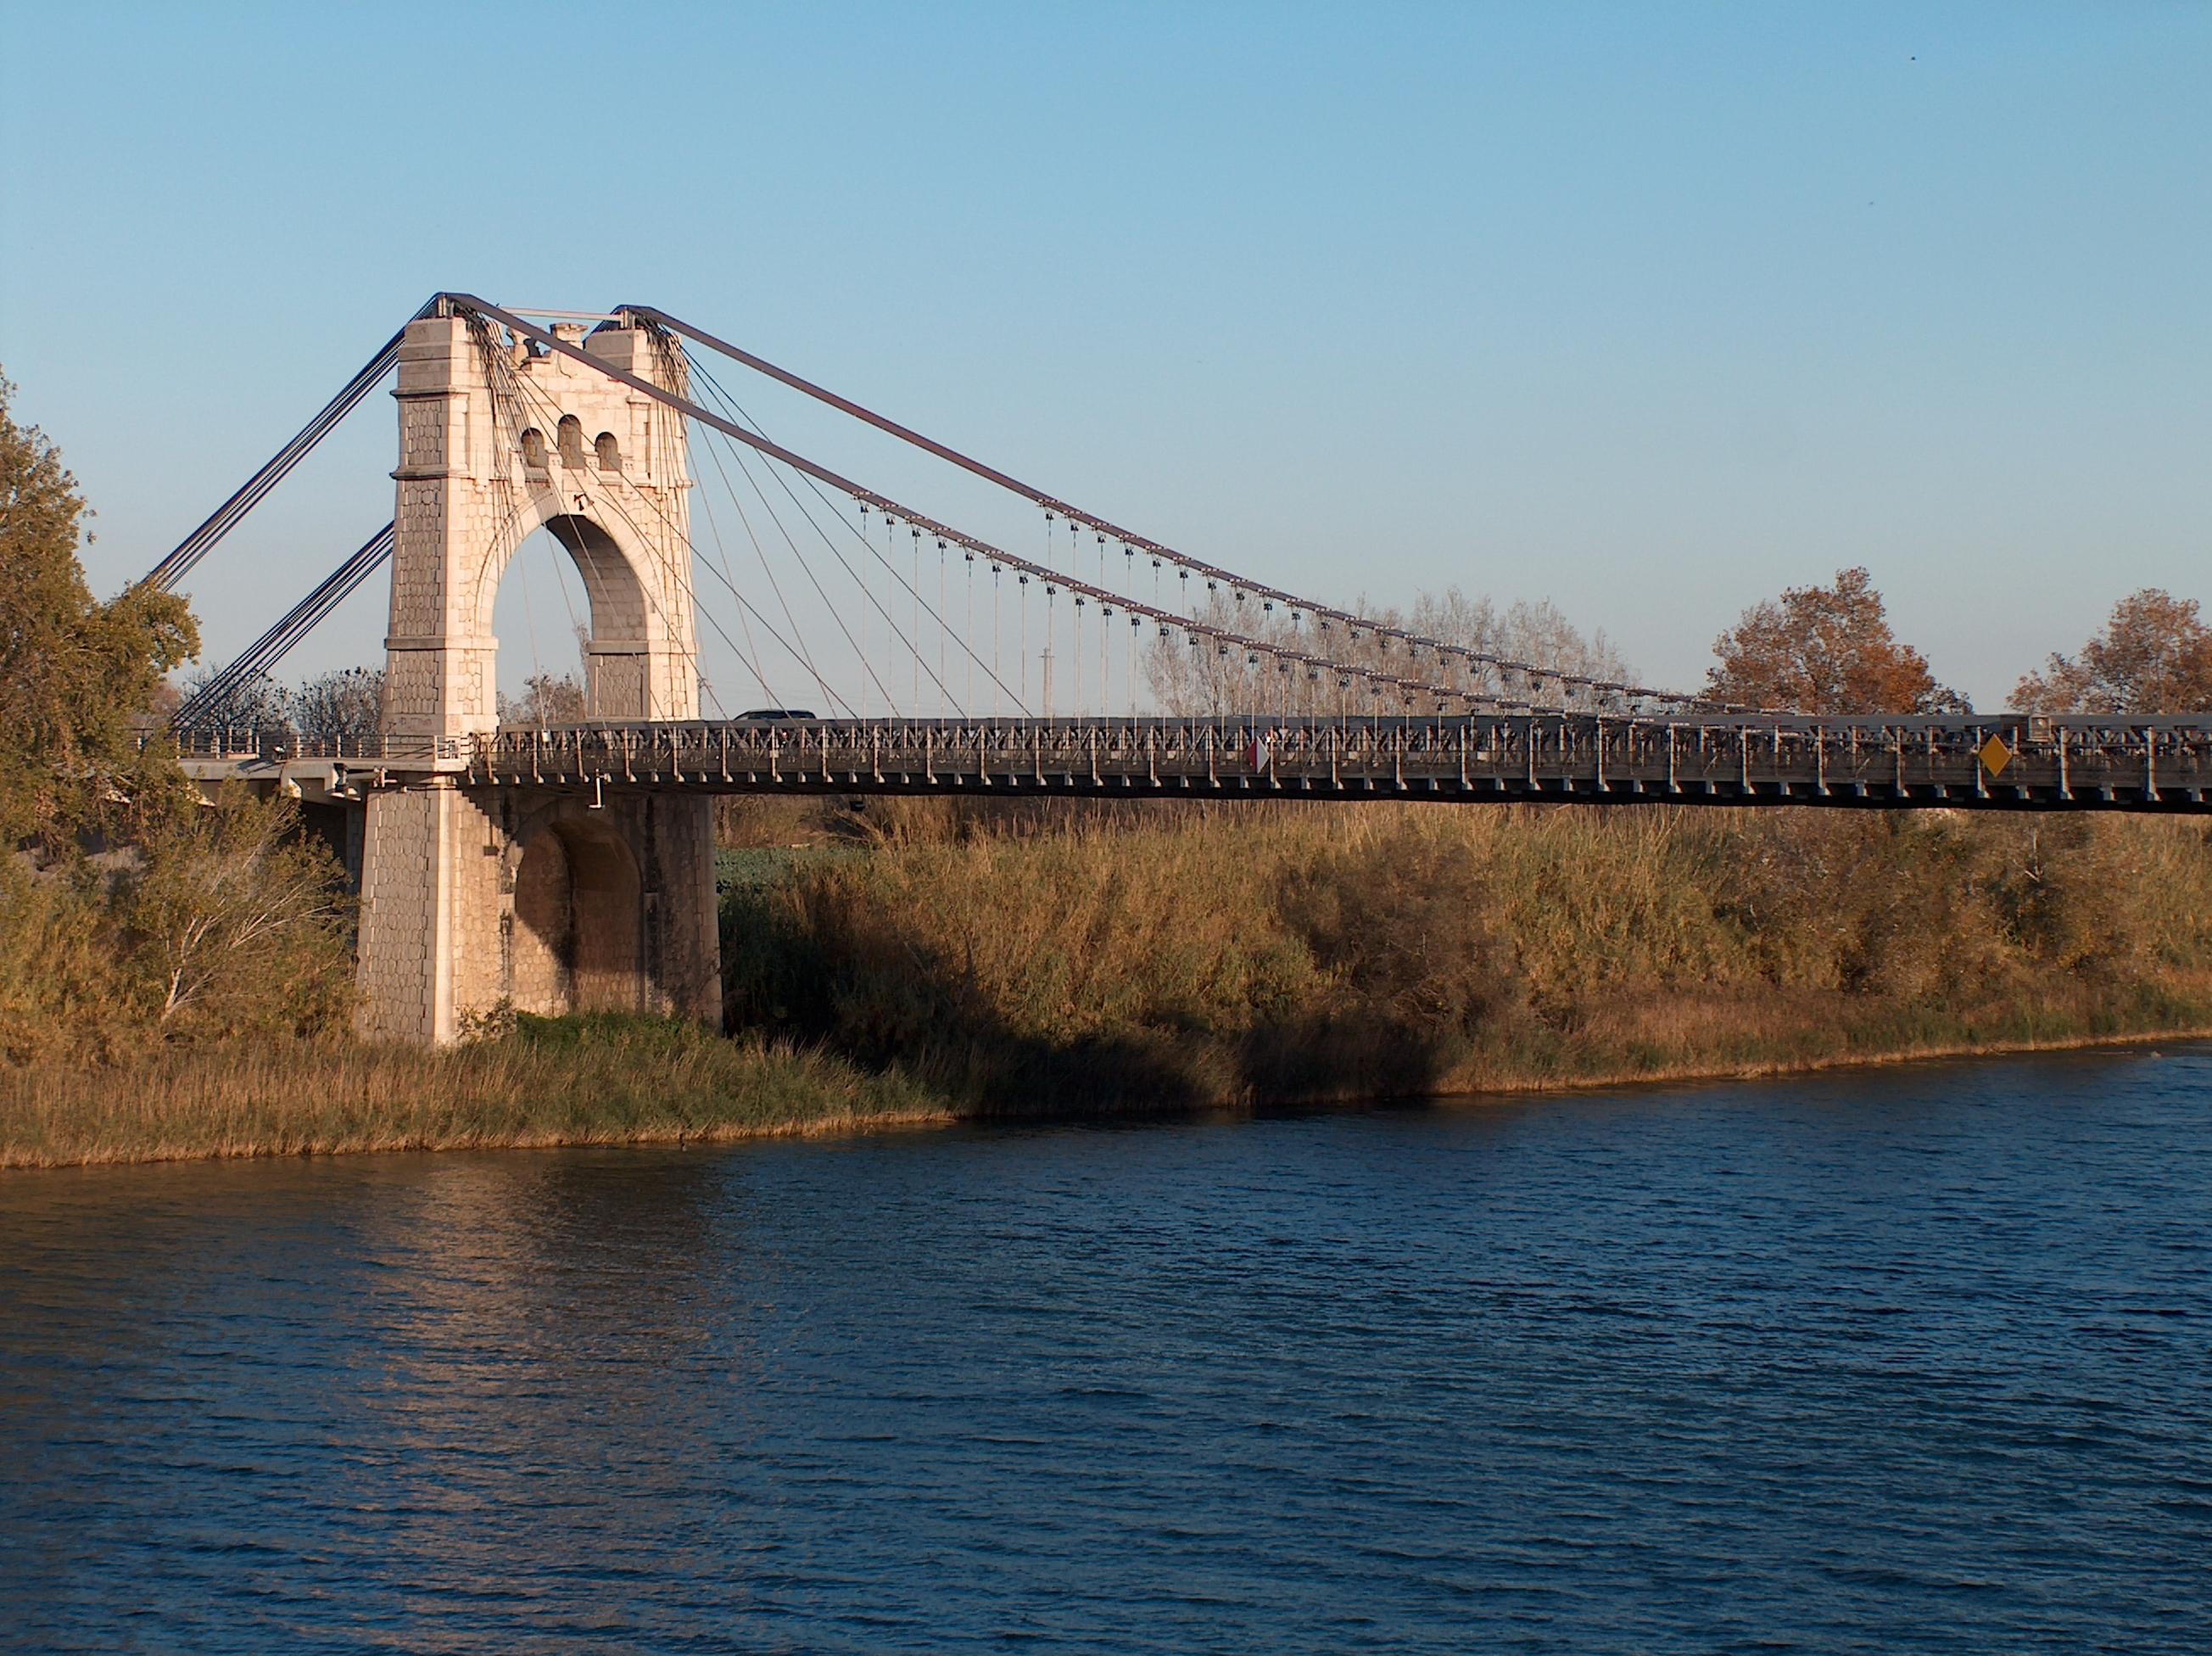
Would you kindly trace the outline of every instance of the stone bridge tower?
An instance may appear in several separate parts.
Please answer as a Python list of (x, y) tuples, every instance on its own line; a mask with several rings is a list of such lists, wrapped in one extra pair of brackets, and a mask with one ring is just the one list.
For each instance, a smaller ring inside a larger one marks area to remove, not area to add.
[[(457, 314), (422, 319), (407, 328), (398, 365), (399, 445), (384, 728), (391, 738), (465, 738), (494, 731), (498, 721), (494, 604), (503, 570), (525, 539), (544, 528), (575, 563), (591, 612), (586, 649), (587, 717), (629, 722), (696, 718), (698, 691), (688, 520), (688, 447), (682, 418), (639, 393), (564, 356), (518, 343), (478, 317)], [(709, 801), (642, 792), (467, 786), (455, 766), (372, 795), (368, 806), (360, 945), (361, 1026), (372, 1037), (445, 1044), (465, 1033), (471, 1018), (503, 1005), (546, 1014), (605, 1009), (719, 1019), (720, 997)], [(643, 327), (566, 324), (556, 332), (599, 361), (678, 391), (684, 389), (683, 356)]]

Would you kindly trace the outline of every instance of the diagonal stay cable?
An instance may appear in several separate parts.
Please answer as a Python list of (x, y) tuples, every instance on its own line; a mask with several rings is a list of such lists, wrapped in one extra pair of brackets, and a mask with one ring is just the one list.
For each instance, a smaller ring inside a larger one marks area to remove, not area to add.
[[(854, 574), (857, 584), (860, 587), (863, 597), (866, 599), (871, 606), (883, 618), (888, 629), (906, 648), (914, 659), (918, 673), (929, 672), (922, 660), (921, 653), (917, 642), (908, 636), (907, 631), (900, 626), (892, 612), (876, 598), (874, 593), (860, 577), (854, 573), (819, 523), (791, 489), (787, 481), (771, 465), (768, 468), (771, 476), (775, 477), (780, 485), (799, 509), (817, 534), (849, 574)], [(869, 553), (889, 571), (894, 580), (899, 586), (910, 591), (915, 590), (897, 569), (895, 564), (863, 537), (860, 537)], [(884, 693), (887, 706), (891, 707), (894, 715), (898, 715), (896, 703), (881, 679), (870, 668), (870, 677)], [(948, 703), (955, 700), (933, 672), (929, 676), (945, 695)], [(772, 460), (775, 457), (763, 448), (763, 458)], [(757, 441), (754, 445), (757, 449), (761, 445)], [(763, 490), (763, 498), (765, 505), (766, 497)], [(919, 710), (918, 705), (915, 711), (918, 717)], [(916, 591), (915, 595), (919, 601), (919, 594)], [(741, 469), (745, 469), (740, 461)], [(709, 384), (713, 383), (709, 376)], [(750, 479), (749, 469), (747, 474)], [(741, 409), (738, 413), (742, 416)]]
[[(918, 610), (927, 612), (937, 624), (940, 632), (940, 646), (945, 636), (956, 638), (972, 667), (981, 667), (991, 681), (1012, 699), (1026, 715), (1028, 710), (1019, 697), (1000, 679), (994, 668), (982, 661), (969, 638), (953, 632), (939, 606), (930, 605), (917, 585), (899, 572), (895, 563), (877, 549), (866, 535), (855, 529), (823, 491), (813, 478), (802, 472), (800, 475), (816, 497), (842, 528), (854, 536), (874, 560), (884, 566), (893, 580), (912, 594)], [(766, 434), (757, 420), (716, 381), (709, 370), (694, 359), (691, 364), (694, 371), (704, 381), (726, 411), (746, 425), (750, 429), (765, 439)], [(770, 462), (769, 469), (784, 491), (826, 545), (830, 541), (827, 534), (804, 501), (799, 499), (781, 472)], [(944, 667), (941, 660), (939, 669), (929, 674), (949, 702), (966, 716), (963, 701), (951, 695), (944, 675)], [(912, 643), (919, 670), (929, 671), (921, 658), (919, 648)], [(733, 456), (750, 480), (750, 472), (733, 452)], [(878, 608), (890, 622), (890, 616), (878, 604)], [(940, 539), (939, 543), (941, 554), (944, 543)]]
[[(711, 572), (718, 573), (726, 585), (735, 586), (728, 568), (729, 562), (709, 492), (701, 491), (699, 502), (706, 514), (716, 557), (708, 567)], [(748, 648), (757, 659), (759, 653), (749, 616), (741, 612), (739, 618), (741, 629), (744, 634)], [(771, 704), (780, 703), (782, 699), (765, 678), (760, 679), (763, 692)], [(695, 536), (690, 542), (696, 561), (705, 563)], [(696, 612), (697, 602), (695, 591), (693, 603)]]
[(426, 302), (291, 440), (142, 578), (141, 584), (162, 591), (173, 591), (191, 570), (368, 394), (397, 362), (408, 325), (434, 314), (442, 301), (442, 295)]
[(191, 729), (208, 721), (240, 685), (266, 673), (322, 620), (389, 559), (393, 545), (395, 526), (389, 522), (344, 560), (309, 594), (178, 708), (170, 722), (178, 729)]
[[(1285, 648), (1278, 644), (1179, 616), (1066, 575), (964, 533), (865, 487), (705, 408), (692, 399), (609, 363), (487, 301), (458, 294), (452, 301), (506, 325), (522, 337), (531, 338), (750, 447), (762, 454), (878, 510), (923, 528), (1000, 564), (1043, 581), (1048, 594), (1057, 588), (1121, 606), (1127, 611), (1238, 649), (1395, 689), (1410, 697), (1490, 700), (1467, 691)], [(814, 526), (842, 563), (846, 561), (817, 522)], [(895, 632), (897, 624), (878, 603), (875, 606)], [(896, 576), (896, 569), (877, 552), (876, 556)]]
[[(830, 614), (832, 622), (852, 650), (863, 673), (884, 697), (886, 708), (896, 712), (887, 686), (870, 660), (867, 652), (845, 620), (841, 605), (829, 594), (771, 499), (740, 453), (732, 445), (730, 457), (761, 502), (763, 508)], [(831, 552), (848, 576), (860, 588), (863, 597), (870, 597), (865, 581), (832, 546)], [(706, 426), (708, 435), (730, 442), (726, 434), (712, 426)]]
[[(956, 638), (972, 666), (981, 667), (992, 682), (1012, 699), (1026, 716), (1028, 709), (1018, 696), (1001, 680), (994, 667), (984, 662), (974, 648), (971, 641), (953, 631), (938, 606), (930, 605), (917, 588), (899, 572), (895, 563), (878, 551), (866, 536), (855, 530), (844, 515), (823, 493), (815, 478), (802, 470), (800, 475), (816, 497), (842, 528), (854, 534), (872, 557), (884, 567), (893, 578), (912, 593), (919, 607), (928, 613), (938, 624), (941, 633)], [(694, 362), (693, 368), (717, 397), (726, 410), (763, 439), (766, 435), (755, 419), (723, 388), (705, 367)], [(828, 544), (829, 537), (804, 501), (799, 499), (781, 472), (771, 464), (769, 471), (818, 535)], [(930, 674), (950, 703), (966, 715), (961, 700), (952, 697), (944, 679), (941, 663), (939, 671)], [(744, 461), (733, 454), (742, 469)], [(836, 556), (836, 548), (832, 545), (831, 551)], [(921, 670), (928, 671), (925, 664)]]
[[(861, 501), (864, 514), (870, 506), (948, 539), (1044, 583), (1048, 599), (1056, 588), (1065, 588), (1081, 600), (1089, 597), (1109, 609), (1116, 606), (1133, 614), (1143, 614), (1158, 624), (1176, 625), (1187, 632), (1198, 632), (1229, 647), (1264, 654), (1282, 662), (1297, 662), (1315, 673), (1324, 671), (1359, 677), (1371, 683), (1386, 683), (1401, 691), (1431, 696), (1448, 695), (1457, 700), (1498, 702), (1504, 699), (1387, 674), (1298, 651), (1289, 650), (1271, 641), (1255, 638), (1228, 629), (1188, 622), (1165, 611), (1126, 597), (1103, 585), (1094, 585), (1058, 572), (1048, 564), (1037, 563), (997, 549), (856, 485), (777, 447), (725, 391), (724, 401), (752, 430), (747, 440), (768, 454), (771, 465), (779, 459), (797, 471), (823, 505), (848, 533), (854, 533), (899, 585), (909, 586), (894, 563), (855, 529), (823, 493), (817, 478)], [(793, 495), (794, 502), (825, 541), (829, 539), (805, 504)], [(985, 670), (1027, 715), (1027, 705), (987, 667)], [(718, 391), (721, 389), (703, 365), (694, 365), (702, 379)], [(916, 594), (922, 606), (934, 617), (937, 612)], [(897, 624), (878, 606), (896, 631)]]
[(1316, 616), (1451, 657), (1542, 681), (1577, 685), (1627, 698), (1674, 703), (1687, 706), (1746, 711), (1707, 697), (1542, 667), (1417, 633), (1310, 600), (1206, 563), (1063, 501), (653, 307), (628, 306), (622, 308), (783, 384), (1071, 521), (1203, 577)]
[[(1045, 582), (1048, 597), (1056, 585), (1066, 587), (1081, 600), (1085, 595), (1097, 600), (1109, 611), (1116, 604), (1133, 614), (1142, 613), (1158, 622), (1193, 630), (1180, 618), (1158, 607), (1132, 600), (1102, 584), (1096, 586), (1062, 575), (1047, 564), (1037, 563), (990, 548), (910, 512), (906, 508), (847, 484), (842, 490), (862, 500), (864, 514), (871, 502), (889, 514), (905, 517), (908, 521), (935, 530), (969, 547), (971, 556), (979, 551)], [(1308, 667), (1310, 673), (1328, 671), (1359, 677), (1371, 683), (1386, 683), (1401, 691), (1431, 697), (1440, 697), (1533, 711), (1531, 705), (1510, 697), (1389, 674), (1298, 651), (1286, 650), (1271, 641), (1255, 638), (1220, 627), (1202, 627), (1196, 630), (1240, 649), (1267, 654), (1271, 659), (1297, 661)], [(831, 478), (836, 477), (806, 463), (795, 466), (812, 493), (849, 533), (854, 533), (869, 552), (901, 586), (910, 586), (896, 565), (864, 535), (860, 535), (823, 494), (816, 476)], [(693, 371), (718, 393), (726, 408), (737, 416), (753, 435), (755, 447), (775, 447), (755, 420), (722, 388), (705, 365), (692, 359)], [(1023, 699), (1002, 683), (994, 670), (986, 665), (985, 671), (1027, 713)], [(793, 495), (793, 498), (817, 532), (828, 539), (812, 514)], [(916, 592), (917, 601), (944, 625), (943, 618)], [(1361, 618), (1352, 633), (1355, 639), (1358, 630), (1374, 630), (1373, 624)], [(964, 640), (962, 648), (977, 665), (984, 665)], [(896, 630), (896, 623), (877, 606)], [(782, 483), (787, 495), (793, 493), (787, 482)], [(791, 457), (786, 450), (781, 456), (788, 462)]]
[[(782, 636), (759, 610), (746, 598), (726, 569), (717, 571), (711, 563), (707, 563), (708, 571), (723, 582), (740, 606), (755, 618), (759, 620), (763, 627), (812, 676), (825, 695), (834, 702), (842, 702), (849, 712), (858, 714), (850, 698), (842, 695), (816, 670), (810, 653), (806, 650), (802, 632), (783, 598), (780, 585), (775, 580), (771, 571), (769, 575), (769, 582), (784, 610), (786, 619), (798, 642), (794, 643)], [(862, 669), (884, 694), (887, 707), (890, 705), (888, 692), (846, 627), (836, 605), (823, 589), (798, 550), (796, 543), (775, 512), (765, 494), (746, 472), (748, 482), (751, 483), (763, 506), (781, 533), (823, 601), (847, 642), (853, 646)], [(767, 567), (764, 551), (760, 548), (757, 536), (752, 534), (749, 516), (744, 513), (742, 500), (729, 484), (726, 472), (720, 472), (723, 480), (756, 547), (757, 554), (761, 557), (765, 572)], [(698, 604), (696, 591), (686, 582), (687, 590), (691, 591), (695, 609), (698, 613), (705, 615), (715, 630), (727, 641), (728, 636), (709, 610)], [(688, 376), (689, 363), (678, 349), (664, 335), (659, 335), (659, 339), (672, 362), (683, 362)], [(666, 511), (656, 507), (656, 514), (672, 533), (679, 533)], [(670, 428), (664, 423), (658, 429), (664, 441), (673, 441), (665, 435)], [(732, 447), (732, 457), (744, 470), (744, 462)], [(595, 360), (586, 357), (586, 361), (594, 367), (601, 366)], [(720, 469), (719, 457), (714, 455), (710, 447), (710, 457), (715, 458), (719, 472)], [(673, 464), (672, 446), (668, 462)], [(771, 701), (776, 699), (770, 690), (768, 693)], [(708, 429), (713, 432), (716, 429), (710, 425)]]
[(921, 514), (728, 420), (689, 398), (591, 355), (513, 314), (471, 295), (452, 295), (450, 301), (503, 324), (518, 334), (562, 353), (680, 413), (725, 432), (764, 455), (871, 508), (881, 510), (1006, 567), (1039, 577), (1048, 582), (1195, 635), (1307, 667), (1399, 690), (1409, 697), (1492, 699), (1358, 665), (1323, 658), (1188, 619), (1044, 567)]
[[(665, 558), (666, 570), (684, 589), (696, 613), (707, 613), (707, 619), (745, 667), (766, 689), (765, 677), (710, 612), (702, 611), (696, 592), (675, 558)], [(517, 375), (514, 385), (519, 399), (536, 401), (540, 416), (554, 416), (550, 423), (557, 430), (559, 412), (542, 389)], [(606, 494), (605, 502), (618, 513), (642, 545), (650, 548), (654, 543), (616, 495)], [(689, 537), (682, 533), (664, 508), (654, 507), (665, 532), (682, 539), (686, 554), (691, 551)], [(667, 628), (671, 620), (649, 588), (641, 594), (651, 612)], [(582, 544), (571, 545), (555, 530), (555, 537), (579, 565), (580, 575), (585, 572)], [(688, 650), (695, 676), (698, 673), (698, 653), (695, 637)], [(509, 515), (510, 523), (522, 514), (527, 502), (518, 502)]]
[[(758, 663), (731, 636), (710, 608), (700, 602), (697, 588), (672, 559), (668, 571), (690, 600), (695, 615), (702, 617), (749, 671), (772, 702), (776, 697)], [(724, 573), (714, 569), (711, 562), (701, 560), (703, 567), (729, 589), (732, 597), (792, 658), (804, 667), (809, 665), (804, 648), (787, 638)], [(642, 545), (652, 545), (652, 539), (618, 496), (609, 492), (604, 497), (605, 503), (617, 514)], [(683, 539), (686, 551), (692, 550), (688, 536), (666, 508), (648, 500), (647, 503), (662, 530), (671, 537)], [(541, 416), (558, 413), (540, 387), (518, 381), (519, 394), (537, 402)], [(851, 702), (824, 684), (825, 693), (851, 709)], [(582, 550), (562, 542), (573, 555)], [(659, 606), (647, 594), (647, 600), (658, 612)]]
[[(815, 664), (811, 651), (806, 650), (804, 631), (799, 628), (781, 583), (777, 579), (742, 498), (732, 484), (719, 452), (709, 441), (704, 444), (723, 487), (738, 514), (739, 521), (756, 554), (756, 557), (787, 624), (799, 640), (802, 663), (825, 696), (844, 702), (849, 710), (854, 704), (834, 691)], [(815, 582), (816, 588), (830, 612), (831, 618), (842, 630), (842, 623), (825, 594), (822, 594), (818, 582)], [(738, 590), (735, 581), (726, 568), (722, 572), (723, 581), (734, 594)], [(720, 434), (709, 430), (704, 434), (709, 438), (719, 438)], [(744, 461), (733, 454), (741, 470)], [(784, 536), (788, 543), (790, 538), (787, 531)], [(848, 631), (846, 635), (848, 642), (852, 642)], [(781, 522), (777, 520), (777, 528), (781, 529)], [(775, 521), (771, 509), (771, 520)]]
[(393, 537), (389, 525), (345, 560), (310, 594), (268, 629), (210, 681), (209, 687), (222, 696), (246, 680), (267, 673), (317, 624), (356, 589), (390, 557)]

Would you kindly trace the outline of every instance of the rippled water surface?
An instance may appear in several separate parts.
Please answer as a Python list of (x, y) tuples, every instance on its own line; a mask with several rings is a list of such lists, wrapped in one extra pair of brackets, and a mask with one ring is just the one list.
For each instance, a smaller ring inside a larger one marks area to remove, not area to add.
[(917, 1134), (713, 1150), (459, 1154), (0, 1175), (0, 1640), (25, 1649), (817, 1650), (2212, 1650), (2212, 1056), (2195, 1051), (1917, 1068), (1769, 1084), (1255, 1122)]

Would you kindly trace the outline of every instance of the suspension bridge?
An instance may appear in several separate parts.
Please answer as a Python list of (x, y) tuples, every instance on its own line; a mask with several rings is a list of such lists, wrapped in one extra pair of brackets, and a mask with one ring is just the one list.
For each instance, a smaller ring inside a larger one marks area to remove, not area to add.
[[(719, 1018), (711, 799), (737, 792), (1550, 802), (2205, 813), (2212, 725), (2201, 717), (1824, 717), (1738, 706), (1300, 595), (1194, 556), (1057, 497), (664, 312), (641, 305), (582, 316), (435, 295), (304, 427), (144, 578), (174, 589), (377, 388), (394, 380), (399, 424), (395, 514), (183, 703), (165, 735), (202, 783), (281, 787), (338, 819), (361, 883), (362, 1025), (372, 1035), (445, 1042), (497, 1003), (545, 1013), (606, 1007)], [(852, 423), (1042, 525), (1030, 551), (933, 516), (775, 441), (717, 376), (743, 371)], [(390, 582), (381, 712), (374, 729), (254, 728), (240, 718), (246, 692), (349, 597), (380, 575)], [(517, 552), (541, 534), (556, 546), (560, 611), (582, 646), (580, 716), (501, 718), (494, 607)], [(725, 668), (764, 703), (723, 705)], [(721, 666), (704, 671), (701, 626)]]

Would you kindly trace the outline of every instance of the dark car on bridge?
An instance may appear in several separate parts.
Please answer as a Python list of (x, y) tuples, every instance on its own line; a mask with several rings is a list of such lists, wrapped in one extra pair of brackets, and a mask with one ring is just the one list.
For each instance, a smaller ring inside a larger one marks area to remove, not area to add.
[(811, 710), (795, 709), (758, 709), (744, 712), (737, 716), (738, 721), (780, 721), (814, 720), (818, 716)]

